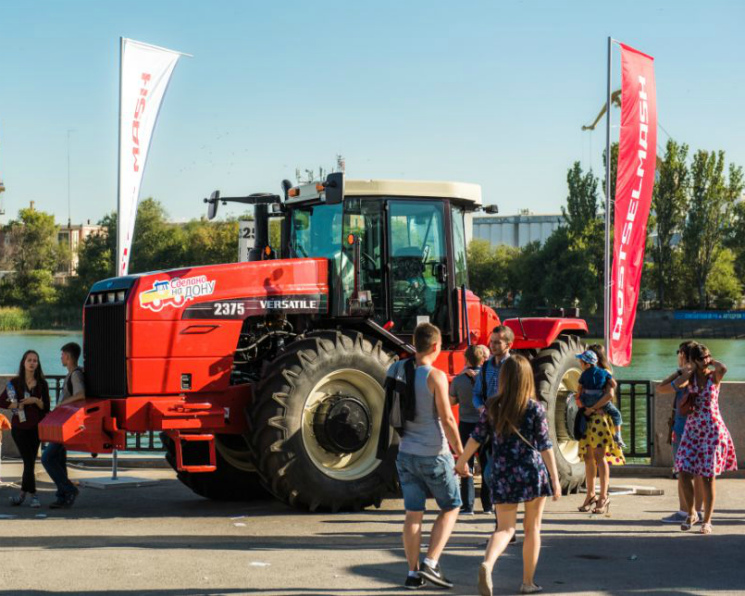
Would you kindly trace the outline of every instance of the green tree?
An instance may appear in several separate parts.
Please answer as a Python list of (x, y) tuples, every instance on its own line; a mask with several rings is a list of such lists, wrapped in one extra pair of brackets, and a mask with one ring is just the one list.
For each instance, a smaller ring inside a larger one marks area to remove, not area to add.
[(667, 144), (664, 158), (658, 162), (658, 175), (652, 198), (652, 208), (654, 212), (654, 226), (656, 230), (656, 237), (650, 253), (654, 264), (653, 276), (658, 301), (661, 309), (673, 305), (666, 291), (674, 280), (682, 273), (674, 268), (676, 262), (673, 258), (673, 236), (684, 228), (689, 199), (689, 172), (687, 164), (688, 146), (670, 139)]
[[(740, 201), (735, 205), (731, 219), (727, 230), (726, 237), (724, 242), (725, 246), (732, 250), (735, 259), (734, 264), (735, 272), (741, 284), (745, 284), (745, 201)], [(741, 176), (741, 169), (739, 173)]]
[(512, 262), (520, 256), (520, 249), (504, 245), (492, 247), (488, 240), (481, 239), (472, 239), (467, 248), (467, 257), (470, 288), (479, 296), (483, 298), (489, 298), (504, 304), (509, 304), (519, 290), (519, 284), (513, 275)]
[(732, 251), (728, 249), (723, 249), (714, 263), (706, 282), (706, 292), (710, 302), (718, 309), (730, 309), (738, 303), (742, 295), (742, 285), (738, 280), (735, 274), (735, 257)]
[(186, 258), (186, 235), (181, 227), (167, 222), (167, 214), (161, 203), (149, 197), (139, 204), (132, 245), (132, 256), (129, 269), (130, 273), (139, 273), (179, 267), (188, 265)]
[(567, 178), (568, 190), (567, 203), (566, 207), (562, 207), (562, 213), (568, 225), (570, 232), (575, 235), (582, 235), (590, 224), (597, 219), (599, 207), (598, 188), (598, 180), (591, 171), (583, 173), (580, 162), (575, 162), (572, 168), (568, 171)]
[(183, 230), (186, 236), (186, 247), (183, 264), (196, 265), (217, 264), (235, 262), (238, 257), (239, 222), (235, 219), (230, 219), (223, 221), (210, 221), (204, 219), (192, 220), (185, 225)]
[(603, 303), (603, 283), (597, 283), (604, 276), (604, 223), (599, 217), (600, 205), (598, 190), (598, 180), (591, 171), (584, 173), (578, 161), (567, 173), (568, 194), (566, 208), (561, 208), (568, 225), (566, 231), (556, 230), (543, 247), (542, 252), (548, 264), (543, 285), (547, 301), (553, 306), (568, 306), (577, 305), (590, 312), (595, 312)]
[(18, 219), (10, 222), (5, 229), (9, 253), (6, 258), (14, 273), (0, 284), (0, 302), (6, 305), (18, 305), (25, 306), (49, 304), (55, 300), (58, 288), (54, 285), (54, 274), (70, 261), (68, 251), (60, 245), (58, 238), (58, 229), (53, 215), (30, 208), (19, 210)]
[(730, 164), (728, 177), (724, 173), (725, 155), (723, 151), (711, 152), (700, 150), (694, 156), (691, 167), (691, 191), (687, 222), (683, 231), (682, 242), (687, 272), (695, 294), (691, 298), (702, 308), (708, 307), (707, 281), (713, 266), (722, 251), (724, 234), (730, 223), (735, 200), (742, 193), (743, 185), (742, 168)]

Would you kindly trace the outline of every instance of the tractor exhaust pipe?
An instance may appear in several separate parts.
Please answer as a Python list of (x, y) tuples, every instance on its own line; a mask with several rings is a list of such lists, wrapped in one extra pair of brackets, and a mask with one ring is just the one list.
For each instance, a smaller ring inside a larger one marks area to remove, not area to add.
[(269, 243), (269, 219), (268, 215), (269, 211), (269, 205), (265, 204), (257, 203), (254, 208), (254, 213), (256, 228), (256, 235), (254, 247), (249, 250), (248, 255), (249, 261), (259, 261), (267, 257), (265, 250)]

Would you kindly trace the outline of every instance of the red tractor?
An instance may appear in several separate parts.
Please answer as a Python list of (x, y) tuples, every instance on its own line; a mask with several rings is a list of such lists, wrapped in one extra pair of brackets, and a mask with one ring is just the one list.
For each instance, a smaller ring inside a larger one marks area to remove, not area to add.
[[(325, 182), (294, 187), (283, 182), (284, 195), (256, 194), (245, 197), (206, 199), (213, 218), (220, 202), (231, 201), (255, 205), (256, 243), (248, 262), (186, 268), (120, 277), (95, 283), (84, 305), (84, 358), (88, 399), (58, 408), (41, 423), (42, 440), (62, 442), (71, 450), (102, 453), (125, 448), (125, 434), (159, 430), (177, 477), (199, 495), (219, 499), (250, 499), (268, 492), (291, 505), (306, 509), (357, 509), (376, 504), (396, 489), (396, 433), (392, 433), (385, 458), (376, 459), (384, 399), (383, 381), (390, 363), (413, 352), (410, 342), (415, 326), (427, 320), (443, 331), (443, 351), (436, 365), (452, 376), (464, 368), (464, 352), (469, 343), (487, 344), (491, 330), (501, 322), (467, 287), (465, 216), (481, 209), (481, 188), (473, 184), (376, 180), (345, 180), (342, 174), (330, 174)], [(580, 339), (588, 330), (585, 322), (577, 318), (526, 318), (503, 321), (515, 331), (514, 349), (532, 357), (539, 399), (546, 405), (563, 488), (573, 490), (584, 481), (584, 469), (567, 423), (567, 404), (580, 374), (575, 355), (583, 349)], [(281, 229), (281, 240), (269, 243), (270, 229)]]

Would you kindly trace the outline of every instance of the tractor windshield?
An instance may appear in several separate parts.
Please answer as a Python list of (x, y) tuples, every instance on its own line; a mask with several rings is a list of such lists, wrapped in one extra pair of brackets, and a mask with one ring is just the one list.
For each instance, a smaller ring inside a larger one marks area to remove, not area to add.
[(341, 254), (342, 232), (342, 204), (335, 205), (317, 205), (310, 207), (293, 209), (290, 244), (290, 250), (293, 257), (312, 257), (338, 260)]

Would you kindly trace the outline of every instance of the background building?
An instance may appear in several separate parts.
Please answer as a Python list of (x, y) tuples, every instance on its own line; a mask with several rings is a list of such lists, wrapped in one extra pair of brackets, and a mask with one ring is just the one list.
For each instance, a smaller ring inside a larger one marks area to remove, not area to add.
[(73, 275), (75, 274), (79, 260), (79, 250), (84, 240), (92, 234), (97, 233), (102, 229), (101, 225), (92, 224), (89, 219), (86, 224), (73, 225), (68, 222), (68, 224), (60, 226), (58, 232), (58, 240), (60, 244), (68, 247), (70, 254), (70, 261), (69, 266), (58, 272), (64, 276)]
[(523, 247), (529, 243), (537, 241), (543, 244), (554, 231), (566, 223), (562, 214), (540, 215), (533, 214), (527, 210), (523, 210), (519, 215), (473, 216), (473, 238), (488, 240), (493, 247), (502, 244), (514, 247)]

